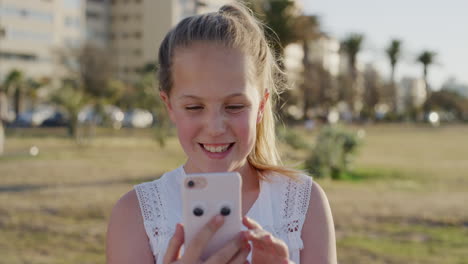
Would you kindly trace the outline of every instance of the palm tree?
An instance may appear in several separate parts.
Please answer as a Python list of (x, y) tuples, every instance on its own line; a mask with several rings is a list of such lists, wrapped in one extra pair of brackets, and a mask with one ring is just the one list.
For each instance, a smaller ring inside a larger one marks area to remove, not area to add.
[(397, 87), (395, 84), (395, 74), (396, 66), (401, 54), (401, 41), (397, 39), (393, 39), (390, 44), (386, 49), (386, 53), (389, 59), (391, 68), (391, 78), (390, 76), (393, 93), (392, 96), (393, 98), (394, 110), (396, 110), (397, 102)]
[(426, 94), (428, 98), (431, 92), (427, 77), (428, 73), (428, 67), (432, 64), (434, 63), (436, 54), (435, 52), (429, 51), (425, 50), (427, 51), (423, 51), (417, 58), (417, 61), (421, 63), (423, 66), (423, 76), (426, 88)]
[(390, 44), (386, 49), (386, 53), (390, 61), (391, 71), (391, 82), (395, 84), (395, 72), (396, 66), (401, 54), (401, 49), (402, 43), (401, 41), (397, 39), (393, 39)]
[(358, 100), (363, 99), (359, 96), (362, 96), (361, 91), (358, 91), (357, 82), (358, 73), (357, 66), (357, 54), (360, 52), (364, 38), (364, 35), (357, 33), (351, 33), (347, 38), (342, 41), (341, 46), (342, 50), (346, 53), (348, 60), (349, 70), (351, 75), (352, 81), (352, 85), (348, 102), (352, 107), (355, 115), (359, 111), (358, 107)]
[(283, 56), (284, 47), (296, 40), (296, 34), (294, 31), (294, 27), (296, 22), (296, 18), (298, 14), (298, 9), (296, 8), (295, 1), (291, 0), (265, 0), (261, 1), (251, 0), (246, 0), (246, 5), (252, 9), (258, 17), (266, 25), (265, 29), (265, 33), (273, 46), (276, 56), (279, 57)]
[(313, 68), (309, 57), (309, 45), (310, 41), (318, 38), (324, 34), (320, 32), (320, 27), (319, 20), (317, 16), (302, 15), (297, 17), (295, 21), (295, 25), (294, 29), (295, 39), (301, 42), (303, 51), (303, 57), (302, 61), (303, 67), (303, 82), (301, 85), (301, 89), (303, 93), (303, 118), (307, 120), (307, 112), (310, 106), (313, 86), (312, 81), (309, 80), (311, 76)]

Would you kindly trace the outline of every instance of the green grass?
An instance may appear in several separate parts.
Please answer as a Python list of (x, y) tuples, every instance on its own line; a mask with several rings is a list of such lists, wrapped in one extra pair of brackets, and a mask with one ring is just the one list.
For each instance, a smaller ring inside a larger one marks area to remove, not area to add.
[[(106, 225), (111, 208), (120, 197), (138, 183), (155, 179), (164, 172), (180, 165), (185, 159), (175, 137), (170, 139), (166, 148), (162, 149), (152, 138), (151, 132), (126, 130), (118, 132), (100, 131), (94, 140), (84, 145), (78, 145), (66, 138), (61, 130), (7, 130), (6, 156), (0, 157), (0, 263), (16, 264), (27, 263), (104, 263)], [(339, 262), (343, 264), (350, 263), (440, 263), (455, 264), (468, 263), (468, 212), (466, 208), (468, 184), (468, 126), (459, 126), (435, 128), (416, 126), (379, 126), (353, 127), (349, 129), (364, 129), (366, 133), (364, 144), (358, 153), (352, 172), (347, 180), (336, 182), (324, 179), (318, 181), (328, 194), (336, 225)], [(307, 150), (281, 146), (287, 164), (300, 166), (307, 154)], [(312, 144), (316, 133), (297, 129), (308, 143)], [(39, 155), (34, 157), (29, 155), (30, 146), (39, 147)]]

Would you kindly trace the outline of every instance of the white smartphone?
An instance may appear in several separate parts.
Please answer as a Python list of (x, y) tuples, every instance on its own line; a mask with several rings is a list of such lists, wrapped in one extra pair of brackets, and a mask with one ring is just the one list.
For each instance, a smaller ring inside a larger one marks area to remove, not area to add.
[(240, 175), (236, 172), (227, 172), (223, 173), (214, 173), (188, 174), (183, 183), (182, 191), (183, 211), (183, 218), (185, 242), (186, 247), (197, 234), (214, 216), (219, 214), (224, 215), (224, 225), (217, 231), (209, 242), (201, 256), (203, 261), (221, 248), (241, 231), (242, 222), (241, 215), (241, 186), (242, 180)]

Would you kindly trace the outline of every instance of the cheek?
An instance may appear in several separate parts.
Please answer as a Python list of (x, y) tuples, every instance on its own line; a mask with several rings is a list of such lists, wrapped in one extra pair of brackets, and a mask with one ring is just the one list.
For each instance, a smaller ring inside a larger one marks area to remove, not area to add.
[(251, 143), (255, 140), (256, 134), (256, 117), (253, 113), (249, 113), (238, 117), (233, 120), (233, 127), (236, 132), (241, 139), (245, 139), (250, 143)]
[(198, 126), (199, 122), (195, 122), (189, 118), (185, 117), (181, 115), (175, 115), (175, 123), (177, 130), (178, 136), (182, 145), (184, 145), (189, 144), (190, 140), (195, 136), (197, 129), (198, 131)]

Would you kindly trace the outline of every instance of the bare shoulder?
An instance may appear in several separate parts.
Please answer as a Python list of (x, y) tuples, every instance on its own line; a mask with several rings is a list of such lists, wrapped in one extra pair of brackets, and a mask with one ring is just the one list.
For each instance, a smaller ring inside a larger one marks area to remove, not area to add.
[(107, 236), (107, 244), (106, 248), (107, 262), (109, 264), (138, 263), (155, 263), (144, 227), (143, 219), (140, 210), (139, 202), (135, 190), (132, 190), (127, 193), (117, 202), (112, 211), (108, 225)]
[(302, 236), (304, 244), (304, 248), (301, 252), (301, 262), (307, 263), (326, 264), (337, 264), (335, 232), (333, 218), (327, 196), (321, 186), (315, 182), (313, 182), (310, 195), (309, 205), (302, 231)]

